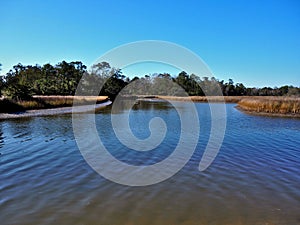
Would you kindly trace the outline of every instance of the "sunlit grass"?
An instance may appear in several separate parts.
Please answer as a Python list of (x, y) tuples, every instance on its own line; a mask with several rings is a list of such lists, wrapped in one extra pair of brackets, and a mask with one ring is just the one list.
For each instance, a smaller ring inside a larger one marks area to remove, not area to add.
[(240, 101), (241, 99), (246, 98), (250, 98), (247, 96), (192, 96), (186, 97), (168, 96), (155, 96), (158, 98), (166, 99), (170, 100), (179, 101), (185, 101), (204, 102), (209, 102), (207, 101), (214, 102), (221, 102), (232, 103), (236, 103)]
[(155, 96), (158, 98), (177, 101), (183, 101), (206, 102), (216, 102), (237, 103), (239, 108), (248, 112), (258, 113), (262, 113), (278, 115), (291, 115), (300, 116), (300, 97), (266, 96), (207, 96), (209, 97), (203, 96), (191, 96), (187, 97), (165, 96)]
[(300, 114), (300, 98), (292, 97), (264, 97), (263, 96), (259, 97), (245, 98), (238, 102), (238, 106), (245, 111), (261, 113), (260, 112), (266, 113), (287, 114)]
[[(237, 103), (239, 108), (245, 111), (257, 113), (282, 114), (287, 114), (300, 115), (300, 97), (284, 97), (262, 96), (207, 96), (191, 96), (187, 97), (167, 96), (151, 96), (153, 97), (177, 101), (214, 102)], [(106, 96), (35, 96), (30, 100), (15, 101), (8, 99), (4, 99), (0, 100), (0, 112), (15, 112), (28, 110), (35, 109), (42, 109), (64, 107), (73, 106), (73, 102), (77, 105), (85, 105), (103, 102), (109, 98)]]
[(64, 107), (71, 106), (74, 104), (73, 103), (77, 105), (86, 105), (90, 104), (99, 103), (107, 100), (109, 98), (106, 96), (34, 96), (34, 99), (39, 102), (42, 102), (46, 105), (44, 106), (53, 107)]
[(77, 105), (87, 105), (91, 104), (100, 103), (105, 101), (109, 98), (106, 96), (34, 96), (32, 99), (28, 100), (21, 100), (17, 101), (10, 99), (4, 99), (0, 100), (0, 111), (1, 113), (6, 112), (18, 112), (27, 110), (40, 109), (54, 108), (63, 107), (72, 107), (74, 102)]

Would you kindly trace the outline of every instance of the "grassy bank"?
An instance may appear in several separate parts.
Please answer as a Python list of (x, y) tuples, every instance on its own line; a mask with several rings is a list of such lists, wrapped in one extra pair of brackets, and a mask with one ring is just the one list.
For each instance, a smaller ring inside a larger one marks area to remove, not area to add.
[(236, 103), (245, 98), (250, 98), (247, 96), (192, 96), (186, 97), (168, 96), (154, 96), (157, 98), (170, 100), (179, 101), (184, 101), (203, 102), (209, 102), (207, 101), (214, 102), (223, 102), (225, 101), (227, 103)]
[(193, 96), (187, 97), (165, 96), (154, 96), (157, 98), (178, 101), (183, 101), (206, 102), (220, 102), (233, 103), (237, 103), (237, 108), (245, 112), (254, 114), (258, 115), (271, 116), (294, 117), (300, 117), (300, 97), (286, 97), (280, 96), (276, 97), (272, 96), (222, 96)]
[(104, 102), (108, 100), (108, 96), (34, 96), (32, 99), (28, 100), (17, 101), (9, 99), (5, 99), (0, 100), (0, 113), (5, 113), (20, 112), (28, 110), (39, 109), (46, 109), (72, 106), (74, 101), (75, 103), (76, 101), (76, 105), (85, 105)]
[(300, 117), (300, 98), (286, 97), (264, 97), (263, 96), (259, 97), (245, 98), (238, 102), (238, 108), (244, 111), (259, 114), (267, 114), (271, 115), (272, 114), (296, 116), (296, 117)]
[[(237, 103), (237, 108), (245, 112), (263, 115), (287, 116), (300, 117), (300, 98), (292, 97), (255, 96), (257, 97), (249, 96), (193, 96), (187, 97), (165, 96), (134, 96), (137, 98), (149, 98), (147, 97), (177, 101), (212, 102), (216, 102)], [(48, 109), (55, 108), (72, 106), (74, 101), (78, 105), (86, 105), (108, 101), (108, 96), (38, 96), (34, 96), (31, 100), (23, 101), (15, 101), (5, 98), (0, 100), (0, 113), (10, 113), (36, 109)]]

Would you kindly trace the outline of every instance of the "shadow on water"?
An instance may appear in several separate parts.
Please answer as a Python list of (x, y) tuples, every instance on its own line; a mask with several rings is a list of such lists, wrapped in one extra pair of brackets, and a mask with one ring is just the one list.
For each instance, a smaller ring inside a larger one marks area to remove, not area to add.
[[(131, 110), (135, 111), (140, 110), (169, 110), (174, 107), (168, 102), (163, 100), (153, 99), (124, 99), (126, 100), (117, 101), (113, 102), (113, 106), (105, 107), (107, 108), (103, 110), (99, 110), (99, 112), (103, 113), (112, 113), (114, 114), (123, 113), (124, 111)], [(110, 109), (114, 108), (113, 109), (113, 110)]]
[(23, 112), (26, 110), (21, 106), (12, 101), (5, 99), (0, 101), (0, 113), (8, 113)]

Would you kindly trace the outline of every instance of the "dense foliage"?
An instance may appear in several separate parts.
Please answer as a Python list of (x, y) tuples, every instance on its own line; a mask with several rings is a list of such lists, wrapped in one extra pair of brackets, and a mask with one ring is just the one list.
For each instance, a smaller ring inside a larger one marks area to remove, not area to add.
[[(106, 95), (113, 98), (123, 89), (122, 93), (127, 95), (138, 94), (182, 95), (178, 90), (178, 84), (190, 95), (214, 95), (237, 96), (245, 95), (250, 96), (300, 96), (300, 88), (291, 86), (283, 86), (279, 88), (263, 87), (265, 88), (247, 88), (241, 83), (234, 84), (233, 80), (229, 78), (228, 82), (211, 77), (200, 77), (194, 74), (190, 75), (183, 71), (174, 77), (167, 73), (147, 75), (140, 77), (135, 77), (132, 79), (123, 75), (121, 70), (110, 66), (108, 62), (103, 62), (93, 65), (89, 72), (86, 67), (81, 61), (69, 62), (62, 61), (54, 66), (50, 64), (32, 66), (32, 65), (25, 66), (21, 64), (16, 65), (5, 75), (0, 77), (0, 94), (10, 97), (17, 100), (30, 98), (34, 95), (74, 95), (76, 90), (85, 95)], [(99, 86), (103, 87), (99, 94)]]
[(13, 98), (25, 99), (29, 98), (33, 95), (73, 95), (80, 80), (83, 74), (86, 70), (86, 66), (79, 62), (74, 62), (68, 63), (64, 61), (54, 66), (47, 64), (41, 67), (40, 65), (30, 66), (32, 65), (24, 66), (21, 64), (16, 65), (8, 72), (4, 78), (4, 94)]

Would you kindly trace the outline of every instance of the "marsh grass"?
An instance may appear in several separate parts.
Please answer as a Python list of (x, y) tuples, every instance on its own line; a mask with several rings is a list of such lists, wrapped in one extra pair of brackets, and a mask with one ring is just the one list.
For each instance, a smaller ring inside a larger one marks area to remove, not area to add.
[(268, 96), (206, 96), (191, 96), (187, 97), (165, 96), (154, 96), (157, 98), (178, 101), (183, 101), (206, 102), (217, 102), (236, 103), (238, 104), (238, 108), (247, 112), (259, 113), (269, 115), (295, 116), (300, 117), (300, 97)]
[(0, 100), (0, 113), (7, 113), (20, 112), (28, 110), (39, 109), (43, 109), (63, 107), (68, 107), (73, 106), (73, 101), (77, 105), (87, 105), (91, 104), (100, 103), (108, 100), (108, 96), (32, 96), (34, 97), (29, 100), (21, 100), (17, 101), (10, 99), (4, 99)]
[[(206, 102), (216, 102), (237, 103), (239, 108), (245, 111), (250, 112), (258, 113), (277, 114), (286, 114), (300, 116), (300, 97), (284, 97), (262, 96), (207, 96), (209, 97), (203, 96), (177, 97), (178, 96), (151, 96), (151, 98), (168, 99), (166, 100), (183, 101)], [(33, 96), (31, 100), (16, 101), (9, 99), (4, 99), (6, 98), (0, 100), (0, 113), (9, 113), (20, 112), (28, 110), (37, 109), (42, 109), (64, 107), (73, 106), (73, 102), (77, 105), (87, 105), (91, 104), (104, 102), (108, 100), (108, 96)], [(150, 96), (148, 96), (141, 96), (146, 98)]]
[(246, 111), (260, 113), (284, 114), (291, 114), (300, 115), (300, 98), (294, 97), (267, 97), (261, 96), (259, 97), (245, 98), (238, 102), (238, 107)]
[(157, 98), (170, 100), (177, 101), (184, 101), (203, 102), (209, 102), (207, 101), (214, 102), (221, 102), (232, 103), (236, 103), (240, 101), (241, 99), (246, 98), (250, 98), (247, 96), (192, 96), (186, 97), (168, 96), (154, 96)]

